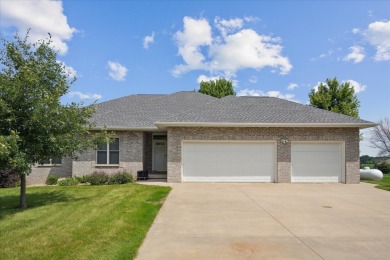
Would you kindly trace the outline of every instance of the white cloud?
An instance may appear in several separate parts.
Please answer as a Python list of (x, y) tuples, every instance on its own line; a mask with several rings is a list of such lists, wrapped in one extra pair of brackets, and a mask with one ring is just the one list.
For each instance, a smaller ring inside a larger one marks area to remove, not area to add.
[(314, 61), (325, 58), (326, 57), (331, 56), (334, 52), (334, 50), (330, 49), (332, 50), (329, 50), (326, 52), (319, 55), (318, 57), (312, 58), (310, 60)]
[(88, 93), (83, 93), (79, 91), (72, 91), (68, 93), (68, 96), (72, 98), (75, 97), (76, 97), (82, 100), (97, 100), (102, 98), (102, 95), (95, 93), (94, 94)]
[(143, 42), (143, 48), (148, 49), (150, 45), (154, 42), (155, 33), (153, 31), (151, 35), (149, 35), (145, 36)]
[(353, 61), (355, 64), (360, 62), (365, 58), (364, 49), (363, 47), (359, 46), (353, 46), (349, 48), (351, 51), (348, 55), (343, 58), (344, 61)]
[(212, 41), (211, 27), (208, 22), (208, 21), (202, 18), (198, 20), (194, 19), (190, 17), (184, 17), (183, 21), (184, 27), (183, 31), (177, 31), (174, 37), (178, 45), (178, 51), (179, 55), (184, 59), (185, 64), (177, 65), (172, 72), (174, 76), (178, 76), (183, 73), (193, 70), (207, 70), (207, 66), (208, 65), (204, 64), (205, 58), (201, 52), (200, 47), (203, 46), (207, 46), (211, 45)]
[(197, 82), (200, 83), (203, 81), (206, 82), (211, 80), (215, 81), (213, 80), (217, 80), (221, 77), (215, 76), (210, 77), (205, 75), (200, 75), (199, 77), (198, 75)]
[(378, 21), (372, 23), (368, 25), (368, 28), (363, 34), (368, 42), (375, 47), (377, 51), (375, 56), (375, 60), (380, 61), (385, 61), (390, 60), (390, 21)]
[(252, 89), (245, 89), (238, 91), (236, 95), (239, 96), (264, 96), (264, 92), (260, 90)]
[(244, 16), (244, 18), (243, 18), (245, 22), (256, 22), (260, 20), (260, 18), (252, 16)]
[(298, 84), (294, 83), (289, 83), (287, 87), (288, 90), (293, 90), (298, 87)]
[(353, 34), (356, 34), (360, 32), (360, 29), (358, 28), (353, 28), (352, 31)]
[(237, 96), (264, 96), (275, 97), (288, 100), (290, 101), (299, 102), (293, 98), (296, 96), (293, 94), (283, 94), (279, 91), (272, 91), (264, 92), (260, 90), (256, 89), (244, 89), (237, 92)]
[(318, 92), (319, 85), (322, 83), (323, 85), (327, 85), (326, 82), (317, 82), (317, 84), (312, 88), (316, 91), (314, 92)]
[(242, 28), (244, 23), (244, 20), (239, 18), (232, 18), (228, 20), (222, 19), (218, 17), (217, 16), (214, 20), (215, 26), (221, 33), (224, 38), (227, 34), (228, 33), (230, 33)]
[(66, 17), (63, 12), (62, 1), (39, 0), (37, 1), (0, 1), (0, 26), (7, 28), (7, 27), (11, 28), (15, 27), (20, 35), (24, 35), (29, 28), (31, 28), (29, 36), (29, 40), (32, 42), (36, 42), (39, 40), (48, 38), (48, 33), (51, 33), (53, 47), (58, 50), (60, 54), (64, 54), (68, 52), (68, 47), (65, 41), (69, 41), (77, 30), (69, 25)]
[(275, 97), (288, 100), (298, 102), (294, 99), (295, 95), (293, 94), (283, 94), (279, 91), (268, 91), (266, 96)]
[(110, 70), (109, 72), (109, 76), (113, 79), (119, 81), (124, 81), (128, 70), (125, 66), (122, 65), (118, 62), (108, 61), (108, 65)]
[(189, 17), (185, 17), (183, 21), (183, 31), (176, 32), (175, 36), (175, 40), (178, 46), (178, 53), (184, 59), (184, 64), (176, 65), (172, 72), (174, 76), (178, 76), (184, 73), (195, 70), (200, 70), (209, 71), (212, 75), (223, 74), (235, 77), (236, 71), (244, 69), (251, 69), (260, 70), (266, 67), (270, 67), (274, 69), (279, 69), (281, 74), (287, 74), (292, 68), (289, 59), (281, 54), (283, 48), (280, 44), (280, 38), (264, 35), (260, 35), (255, 31), (251, 29), (243, 29), (244, 23), (247, 19), (233, 18), (229, 20), (225, 20), (218, 17), (215, 18), (215, 26), (221, 34), (212, 36), (212, 29), (208, 21), (204, 18), (196, 19)]
[(249, 80), (250, 83), (257, 83), (258, 80), (256, 76), (252, 76)]
[(343, 83), (348, 82), (350, 83), (350, 87), (351, 85), (354, 89), (356, 94), (357, 93), (362, 92), (368, 87), (365, 85), (363, 85), (358, 82), (354, 80), (345, 80), (347, 81), (343, 81)]
[(63, 66), (64, 66), (65, 73), (68, 75), (68, 78), (72, 79), (76, 77), (77, 77), (77, 73), (75, 69), (72, 67), (67, 65), (62, 61), (57, 60), (57, 62), (61, 64)]

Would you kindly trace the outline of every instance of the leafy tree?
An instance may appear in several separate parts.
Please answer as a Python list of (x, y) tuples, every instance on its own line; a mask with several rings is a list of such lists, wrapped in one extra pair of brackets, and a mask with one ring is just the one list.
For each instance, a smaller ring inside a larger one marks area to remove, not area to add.
[(368, 155), (362, 155), (364, 156), (360, 156), (360, 163), (363, 164), (374, 164), (375, 162), (374, 158), (375, 160), (375, 158)]
[(221, 78), (220, 79), (207, 81), (202, 81), (200, 84), (200, 88), (198, 92), (215, 97), (220, 98), (230, 95), (234, 95), (236, 94), (233, 88), (233, 84), (232, 81)]
[(369, 140), (373, 148), (377, 148), (379, 151), (379, 156), (385, 156), (389, 157), (390, 155), (390, 121), (389, 117), (379, 121), (377, 126), (374, 127), (371, 131), (371, 135), (370, 140)]
[(85, 107), (82, 103), (61, 104), (60, 98), (67, 93), (75, 79), (69, 79), (69, 74), (63, 63), (57, 61), (57, 52), (52, 49), (50, 33), (48, 38), (32, 44), (28, 42), (28, 31), (24, 39), (16, 35), (14, 40), (2, 40), (0, 48), (0, 171), (5, 169), (17, 172), (20, 176), (21, 185), (20, 202), (20, 208), (26, 208), (26, 175), (31, 172), (31, 168), (34, 163), (54, 157), (75, 157), (77, 153), (96, 146), (96, 142), (102, 142), (110, 135), (104, 130), (90, 133), (93, 124), (89, 120), (95, 111), (94, 104)]
[(360, 105), (359, 101), (354, 93), (354, 89), (349, 82), (345, 82), (340, 85), (337, 79), (336, 78), (332, 79), (326, 79), (326, 84), (320, 83), (317, 90), (313, 89), (309, 92), (310, 104), (318, 108), (324, 109), (330, 111), (358, 118), (358, 110)]

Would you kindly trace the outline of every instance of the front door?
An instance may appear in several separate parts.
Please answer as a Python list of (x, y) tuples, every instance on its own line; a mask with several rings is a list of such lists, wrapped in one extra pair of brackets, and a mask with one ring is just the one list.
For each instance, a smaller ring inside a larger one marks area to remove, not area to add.
[(166, 140), (160, 139), (162, 140), (153, 140), (153, 170), (156, 171), (166, 171), (167, 169), (167, 140), (165, 139)]

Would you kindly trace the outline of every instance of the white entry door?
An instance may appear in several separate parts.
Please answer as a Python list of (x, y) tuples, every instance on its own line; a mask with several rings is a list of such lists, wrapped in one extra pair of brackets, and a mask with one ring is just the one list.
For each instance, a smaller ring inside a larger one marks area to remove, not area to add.
[(167, 169), (167, 140), (153, 140), (153, 170), (158, 171), (166, 171)]
[(343, 182), (343, 164), (342, 143), (292, 143), (291, 152), (292, 174), (292, 182)]
[(275, 143), (239, 142), (183, 142), (182, 147), (182, 167), (183, 181), (196, 182), (274, 182), (275, 170)]

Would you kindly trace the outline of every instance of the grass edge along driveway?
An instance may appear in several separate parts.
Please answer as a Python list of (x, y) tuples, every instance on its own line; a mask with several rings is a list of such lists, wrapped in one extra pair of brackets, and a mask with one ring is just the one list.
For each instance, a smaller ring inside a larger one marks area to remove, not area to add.
[(360, 180), (363, 182), (374, 184), (376, 184), (375, 188), (381, 189), (385, 190), (390, 191), (390, 174), (383, 174), (383, 179), (378, 181), (370, 180)]
[(124, 185), (59, 187), (55, 186), (37, 187), (28, 187), (27, 192), (28, 210), (18, 210), (19, 188), (0, 189), (0, 245), (1, 259), (133, 259), (136, 255), (138, 249), (170, 190), (170, 187), (151, 186), (134, 184)]

